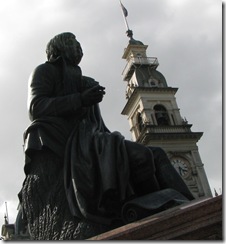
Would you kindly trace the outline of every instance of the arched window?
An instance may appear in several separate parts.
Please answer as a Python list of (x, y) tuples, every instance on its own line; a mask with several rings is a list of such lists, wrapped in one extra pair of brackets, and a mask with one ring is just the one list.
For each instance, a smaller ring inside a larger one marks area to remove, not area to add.
[(158, 87), (158, 82), (159, 84), (158, 80), (151, 78), (147, 81), (149, 82), (149, 86), (152, 87)]
[(169, 117), (167, 111), (164, 106), (160, 105), (155, 105), (154, 107), (156, 120), (158, 125), (169, 125), (170, 123)]
[(138, 113), (137, 117), (137, 121), (138, 127), (139, 132), (141, 132), (144, 126), (143, 120), (141, 114), (142, 113)]

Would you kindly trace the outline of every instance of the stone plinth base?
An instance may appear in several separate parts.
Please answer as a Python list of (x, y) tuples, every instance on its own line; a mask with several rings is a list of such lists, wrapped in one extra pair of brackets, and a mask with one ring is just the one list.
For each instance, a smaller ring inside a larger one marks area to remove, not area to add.
[(194, 200), (189, 203), (178, 206), (135, 222), (102, 234), (91, 238), (88, 240), (160, 240), (222, 240), (222, 195), (212, 198), (202, 198)]

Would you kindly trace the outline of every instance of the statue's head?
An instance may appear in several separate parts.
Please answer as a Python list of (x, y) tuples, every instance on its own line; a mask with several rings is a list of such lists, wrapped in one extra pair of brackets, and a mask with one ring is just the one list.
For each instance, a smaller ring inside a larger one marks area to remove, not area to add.
[(67, 63), (74, 65), (78, 65), (80, 62), (82, 58), (83, 54), (82, 49), (79, 42), (76, 39), (75, 35), (69, 32), (65, 32), (57, 35), (51, 39), (47, 45), (46, 49), (47, 57), (48, 61), (53, 61), (57, 59), (58, 57), (62, 57)]

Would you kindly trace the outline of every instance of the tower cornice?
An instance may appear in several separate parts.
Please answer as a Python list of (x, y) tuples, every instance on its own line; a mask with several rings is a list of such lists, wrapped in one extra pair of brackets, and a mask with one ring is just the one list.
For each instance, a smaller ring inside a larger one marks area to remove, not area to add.
[[(151, 128), (152, 126), (148, 127), (144, 128), (144, 129), (137, 140), (137, 142), (142, 144), (145, 145), (149, 143), (151, 141), (171, 141), (169, 140), (177, 141), (181, 141), (185, 140), (186, 141), (190, 140), (195, 142), (196, 144), (202, 136), (203, 134), (203, 132), (175, 132), (156, 132), (154, 126)], [(157, 131), (159, 128), (156, 127)]]

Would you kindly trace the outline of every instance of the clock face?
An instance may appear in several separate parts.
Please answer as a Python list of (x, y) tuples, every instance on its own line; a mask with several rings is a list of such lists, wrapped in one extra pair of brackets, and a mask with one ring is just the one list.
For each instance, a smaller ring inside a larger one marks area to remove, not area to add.
[(189, 163), (184, 159), (179, 157), (176, 157), (172, 159), (171, 162), (174, 167), (180, 175), (181, 176), (184, 178), (185, 178), (189, 175), (190, 171)]

